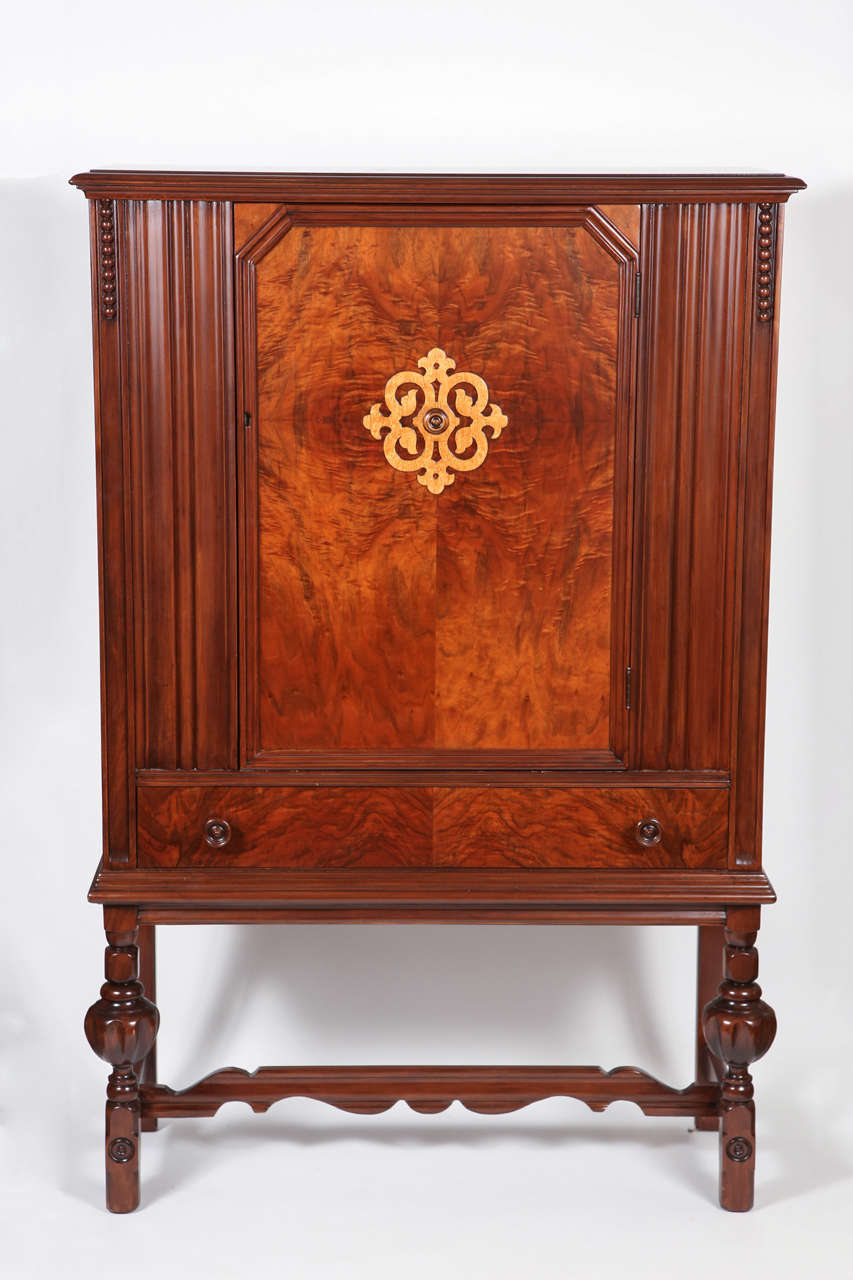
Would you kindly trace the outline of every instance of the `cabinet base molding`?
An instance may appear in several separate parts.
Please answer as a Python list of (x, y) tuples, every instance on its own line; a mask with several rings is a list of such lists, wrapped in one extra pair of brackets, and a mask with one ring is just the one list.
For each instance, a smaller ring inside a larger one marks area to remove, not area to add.
[(619, 923), (626, 910), (650, 911), (664, 923), (699, 923), (721, 918), (726, 906), (771, 905), (777, 898), (764, 872), (690, 871), (525, 870), (469, 871), (464, 869), (291, 871), (248, 869), (111, 869), (101, 864), (89, 890), (89, 901), (106, 906), (134, 903), (147, 923), (170, 922), (203, 923), (206, 913), (227, 911), (232, 921), (261, 922), (257, 912), (265, 911), (270, 919), (324, 922), (328, 919), (418, 919), (468, 921), (472, 915), (485, 912), (521, 922), (547, 915), (568, 924), (589, 907), (607, 914), (608, 922)]

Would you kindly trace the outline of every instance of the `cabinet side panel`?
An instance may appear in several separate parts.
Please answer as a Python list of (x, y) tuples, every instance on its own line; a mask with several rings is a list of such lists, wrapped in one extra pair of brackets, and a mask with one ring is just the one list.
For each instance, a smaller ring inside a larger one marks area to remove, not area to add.
[(642, 328), (639, 492), (642, 510), (637, 686), (636, 767), (654, 769), (728, 769), (730, 761), (732, 647), (737, 513), (737, 457), (743, 371), (743, 334), (750, 206), (737, 204), (647, 206), (643, 221), (643, 256), (647, 286)]
[(134, 201), (127, 206), (127, 408), (132, 446), (137, 706), (137, 765), (152, 768), (231, 768), (236, 764), (236, 714), (234, 416), (230, 206), (222, 202)]
[[(773, 451), (778, 337), (778, 298), (784, 206), (764, 204), (753, 207), (749, 270), (750, 298), (744, 321), (749, 356), (744, 395), (741, 456), (742, 525), (740, 555), (739, 624), (736, 632), (739, 661), (735, 673), (736, 719), (733, 726), (733, 766), (730, 863), (739, 869), (761, 865), (764, 742)], [(770, 264), (763, 268), (761, 257)]]
[[(117, 287), (116, 278), (122, 267), (122, 204), (107, 199), (90, 201), (94, 369), (100, 602), (101, 690), (101, 721), (104, 857), (107, 866), (133, 862), (135, 791), (133, 783), (133, 708), (129, 676), (132, 664), (128, 596), (129, 584), (128, 471), (122, 419), (122, 391), (121, 358), (124, 297), (123, 280)], [(104, 296), (104, 248), (106, 236), (110, 236), (112, 283), (109, 299)]]

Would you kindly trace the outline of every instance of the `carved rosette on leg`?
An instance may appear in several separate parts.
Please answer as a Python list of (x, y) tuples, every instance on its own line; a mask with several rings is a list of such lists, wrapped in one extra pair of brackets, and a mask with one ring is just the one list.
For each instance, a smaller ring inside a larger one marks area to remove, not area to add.
[(725, 933), (725, 953), (724, 978), (717, 995), (705, 1008), (703, 1018), (704, 1034), (711, 1052), (725, 1063), (726, 1070), (721, 1089), (720, 1114), (720, 1204), (731, 1211), (746, 1211), (752, 1207), (754, 1198), (755, 1120), (754, 1090), (749, 1067), (770, 1049), (776, 1033), (776, 1018), (773, 1009), (761, 999), (761, 988), (755, 980), (758, 973), (757, 928), (742, 930), (729, 927), (740, 922), (731, 912)]
[(107, 1083), (106, 1121), (106, 1175), (107, 1207), (113, 1212), (130, 1212), (139, 1204), (139, 1140), (140, 1102), (135, 1064), (146, 1058), (154, 1045), (159, 1023), (159, 1014), (154, 1004), (144, 996), (142, 984), (138, 980), (138, 960), (135, 927), (118, 931), (107, 930), (108, 945), (105, 955), (105, 982), (101, 988), (100, 998), (87, 1012), (84, 1032), (93, 1051), (114, 1067)]

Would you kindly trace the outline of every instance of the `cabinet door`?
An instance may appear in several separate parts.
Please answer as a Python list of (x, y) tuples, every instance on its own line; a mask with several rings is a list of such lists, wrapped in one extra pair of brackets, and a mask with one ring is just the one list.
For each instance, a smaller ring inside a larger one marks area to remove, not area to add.
[(628, 238), (598, 209), (365, 210), (236, 207), (239, 385), (244, 423), (241, 479), (242, 757), (245, 764), (309, 767), (620, 767), (625, 755), (626, 721), (624, 687), (629, 621), (635, 249)]

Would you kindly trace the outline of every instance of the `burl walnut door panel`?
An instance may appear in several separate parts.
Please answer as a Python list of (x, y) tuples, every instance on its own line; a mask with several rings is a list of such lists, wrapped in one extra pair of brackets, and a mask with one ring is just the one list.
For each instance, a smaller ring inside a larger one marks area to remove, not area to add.
[(724, 787), (591, 787), (263, 786), (146, 786), (138, 792), (138, 846), (140, 867), (354, 868), (395, 869), (441, 867), (505, 869), (590, 867), (723, 868), (726, 864), (728, 790)]
[[(352, 211), (330, 216), (300, 209), (274, 212), (238, 253), (239, 376), (245, 418), (242, 490), (242, 757), (245, 765), (618, 766), (625, 755), (624, 668), (626, 663), (636, 251), (602, 213), (588, 209), (519, 212), (432, 213), (435, 225), (417, 225), (418, 213), (385, 211), (382, 226)], [(460, 426), (439, 447), (426, 424), (424, 377), (466, 375), (441, 403)], [(372, 435), (363, 419), (390, 420), (395, 402), (385, 384), (399, 373), (397, 402), (407, 407), (395, 456), (411, 469), (389, 463), (384, 424)], [(436, 482), (431, 460), (451, 453), (462, 458)]]

